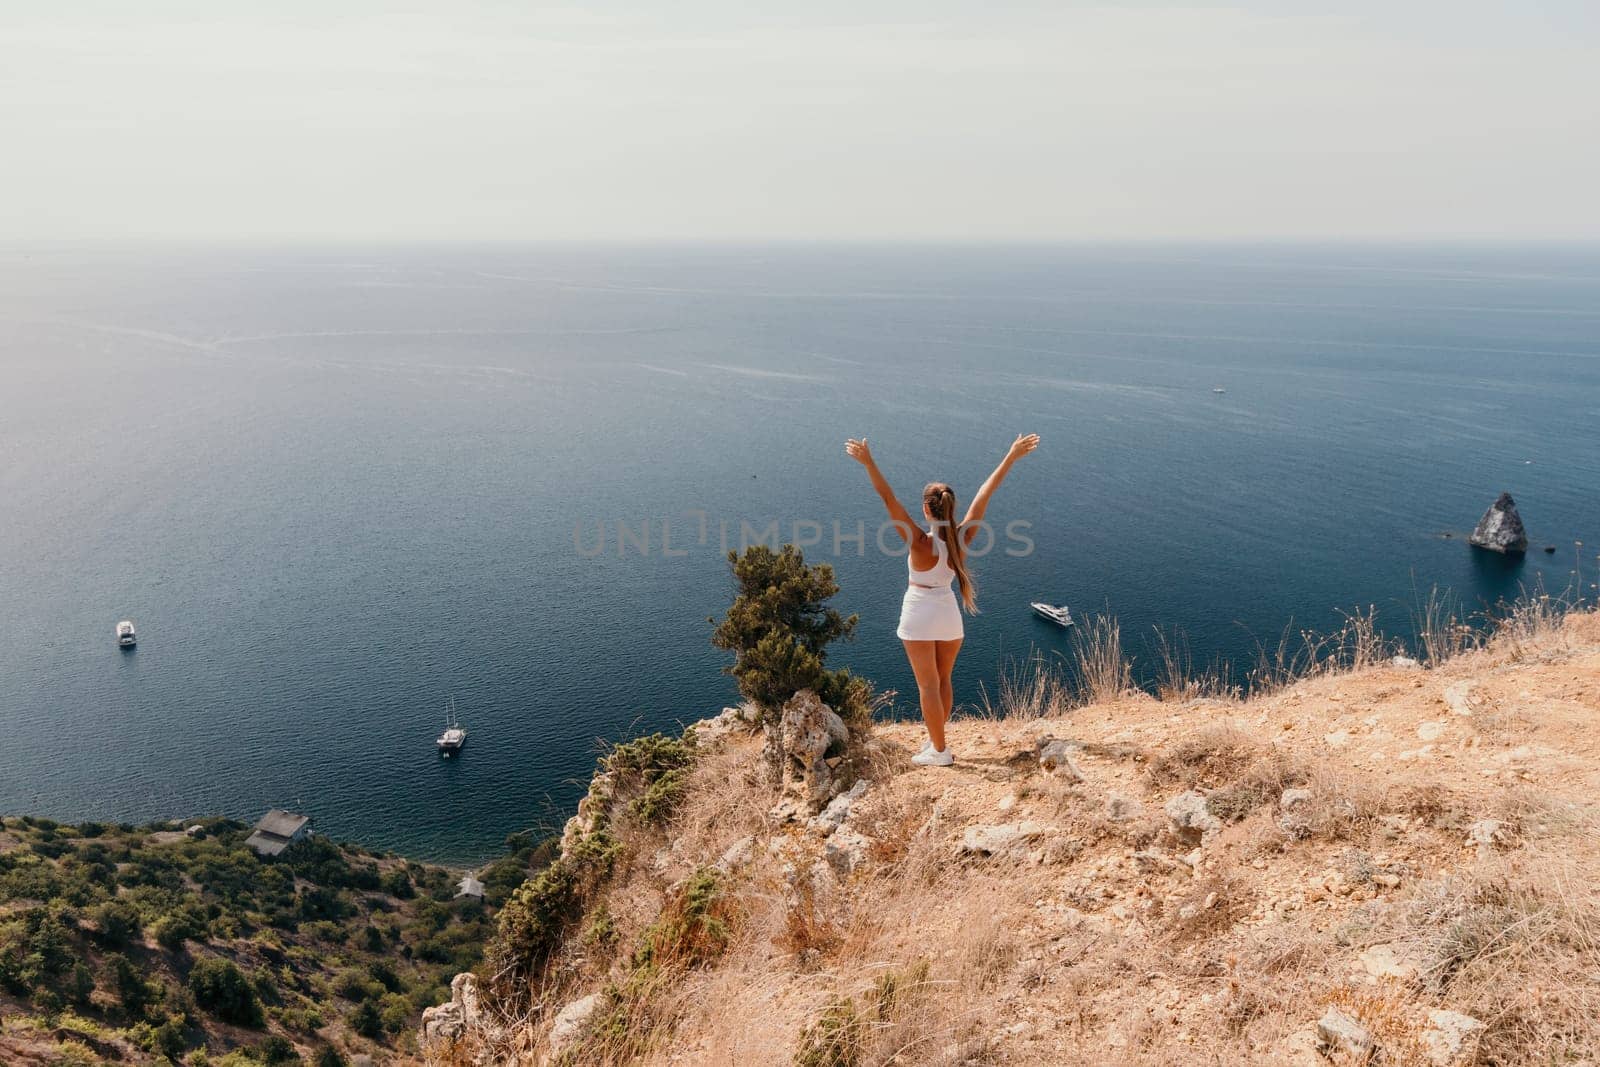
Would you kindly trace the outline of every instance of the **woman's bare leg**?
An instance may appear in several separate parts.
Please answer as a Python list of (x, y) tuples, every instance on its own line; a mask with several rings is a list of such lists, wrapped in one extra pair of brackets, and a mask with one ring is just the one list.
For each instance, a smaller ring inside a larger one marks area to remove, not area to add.
[(943, 694), (941, 689), (937, 659), (937, 646), (940, 642), (904, 640), (903, 643), (917, 682), (922, 716), (932, 744), (938, 750), (943, 751), (945, 746), (944, 723), (946, 716)]
[(962, 643), (962, 639), (936, 642), (936, 665), (940, 679), (942, 704), (944, 715), (941, 726), (947, 726), (953, 712), (953, 686), (952, 682), (953, 668)]

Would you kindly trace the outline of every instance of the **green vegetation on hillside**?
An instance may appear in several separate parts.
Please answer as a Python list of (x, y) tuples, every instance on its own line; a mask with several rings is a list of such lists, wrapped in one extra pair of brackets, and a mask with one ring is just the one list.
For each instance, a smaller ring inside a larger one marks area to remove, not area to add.
[(687, 771), (695, 757), (693, 729), (678, 738), (656, 733), (615, 747), (599, 761), (599, 770), (580, 809), (589, 826), (565, 852), (516, 889), (503, 907), (488, 953), (491, 992), (509, 1004), (525, 999), (531, 983), (574, 925), (584, 917), (593, 896), (609, 876), (623, 848), (615, 832), (617, 822), (647, 830), (661, 828), (683, 796)]
[(244, 844), (249, 828), (228, 820), (202, 819), (194, 837), (168, 826), (63, 825), (37, 817), (0, 819), (0, 1054), (31, 1032), (68, 1064), (86, 1048), (97, 1057), (194, 1064), (242, 1062), (334, 1064), (355, 1053), (409, 1048), (422, 1008), (446, 999), (452, 975), (476, 966), (491, 925), (490, 913), (525, 876), (538, 851), (526, 836), (508, 841), (515, 853), (484, 872), (488, 900), (455, 897), (457, 873), (310, 838), (272, 860), (261, 859)]

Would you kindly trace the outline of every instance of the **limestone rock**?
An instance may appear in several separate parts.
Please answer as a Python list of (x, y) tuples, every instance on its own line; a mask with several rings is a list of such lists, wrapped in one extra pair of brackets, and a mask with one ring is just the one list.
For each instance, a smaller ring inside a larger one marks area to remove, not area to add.
[(1376, 1045), (1369, 1031), (1353, 1018), (1336, 1008), (1330, 1008), (1317, 1023), (1317, 1031), (1319, 1046), (1326, 1054), (1342, 1054), (1359, 1062), (1366, 1062), (1376, 1050)]
[(1031, 839), (1047, 834), (1051, 828), (1041, 823), (1025, 821), (1020, 823), (999, 825), (980, 825), (968, 827), (964, 832), (958, 851), (965, 854), (991, 856), (1000, 855), (1017, 850)]
[(1414, 658), (1403, 655), (1395, 655), (1391, 660), (1391, 665), (1396, 668), (1404, 670), (1419, 670), (1421, 666), (1420, 662)]
[(1439, 1067), (1462, 1067), (1475, 1061), (1479, 1037), (1486, 1027), (1480, 1020), (1464, 1014), (1447, 1010), (1429, 1010), (1429, 1026), (1422, 1036), (1423, 1045), (1431, 1063)]
[(481, 1019), (475, 976), (469, 972), (456, 974), (451, 984), (451, 1001), (424, 1009), (420, 1027), (419, 1042), (423, 1048), (441, 1054), (463, 1038)]
[(843, 878), (848, 876), (865, 863), (872, 841), (860, 833), (848, 828), (841, 828), (832, 834), (824, 847), (824, 858), (838, 877)]
[(752, 720), (746, 709), (753, 709), (753, 705), (746, 705), (724, 708), (719, 715), (702, 720), (694, 724), (695, 739), (698, 745), (709, 747), (718, 745), (730, 736), (750, 733), (755, 726), (759, 724), (759, 711)]
[(1284, 790), (1279, 799), (1279, 807), (1285, 811), (1292, 811), (1310, 802), (1313, 798), (1312, 790), (1298, 787)]
[(549, 1032), (547, 1044), (552, 1057), (557, 1056), (581, 1038), (593, 1017), (603, 1005), (605, 997), (603, 993), (593, 993), (565, 1005), (557, 1014)]
[(751, 861), (753, 854), (755, 840), (753, 836), (746, 836), (731, 844), (724, 852), (714, 866), (720, 871), (726, 873), (731, 872)]
[(1048, 774), (1062, 777), (1071, 782), (1083, 781), (1083, 776), (1071, 759), (1071, 755), (1082, 748), (1074, 742), (1049, 738), (1041, 738), (1037, 746), (1040, 767)]
[(1111, 792), (1106, 795), (1105, 806), (1106, 818), (1113, 822), (1128, 822), (1142, 815), (1142, 807), (1138, 801), (1134, 799), (1115, 792)]
[(1469, 717), (1474, 713), (1475, 696), (1469, 681), (1461, 681), (1450, 686), (1442, 693), (1442, 699), (1453, 713), (1460, 716)]
[(855, 801), (860, 799), (867, 789), (869, 783), (863, 779), (857, 781), (851, 789), (833, 798), (822, 812), (808, 820), (807, 825), (809, 829), (820, 832), (825, 835), (831, 833), (845, 822)]
[(1328, 1061), (1323, 1058), (1318, 1050), (1318, 1038), (1315, 1031), (1308, 1028), (1291, 1034), (1284, 1042), (1279, 1051), (1278, 1061), (1286, 1067), (1327, 1067)]
[(1528, 539), (1524, 526), (1513, 499), (1508, 492), (1502, 492), (1481, 518), (1468, 540), (1474, 546), (1506, 554), (1524, 554), (1528, 546)]
[(1286, 834), (1295, 839), (1301, 839), (1309, 836), (1312, 830), (1311, 811), (1314, 795), (1311, 790), (1304, 788), (1291, 788), (1283, 791), (1279, 799), (1280, 814), (1278, 820), (1278, 826)]
[(1365, 972), (1376, 978), (1391, 979), (1404, 983), (1415, 980), (1420, 972), (1417, 963), (1401, 949), (1391, 944), (1379, 944), (1370, 947), (1360, 953), (1359, 960)]
[(805, 813), (818, 813), (838, 791), (834, 769), (828, 762), (829, 757), (843, 754), (848, 738), (848, 731), (842, 719), (811, 690), (802, 690), (783, 705), (778, 732), (782, 791), (786, 799), (794, 800)]
[(1162, 873), (1174, 869), (1179, 863), (1165, 854), (1154, 850), (1141, 850), (1133, 853), (1131, 857), (1142, 874)]
[(1166, 803), (1164, 810), (1169, 820), (1172, 831), (1180, 843), (1189, 846), (1201, 845), (1223, 827), (1221, 821), (1209, 811), (1205, 796), (1197, 791), (1191, 790), (1173, 798)]
[(1485, 858), (1492, 853), (1495, 845), (1505, 843), (1509, 836), (1503, 823), (1494, 819), (1483, 819), (1474, 823), (1468, 828), (1467, 845), (1476, 847), (1479, 857)]

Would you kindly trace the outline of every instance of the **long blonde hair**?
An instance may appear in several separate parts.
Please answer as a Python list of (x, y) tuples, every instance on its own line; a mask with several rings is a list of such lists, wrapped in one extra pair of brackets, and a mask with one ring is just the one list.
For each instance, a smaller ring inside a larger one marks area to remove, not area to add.
[(946, 557), (957, 578), (962, 602), (969, 614), (977, 614), (975, 582), (968, 570), (964, 556), (963, 537), (954, 515), (956, 504), (954, 492), (948, 484), (933, 482), (926, 486), (923, 493), (923, 501), (934, 522), (935, 530), (946, 546)]

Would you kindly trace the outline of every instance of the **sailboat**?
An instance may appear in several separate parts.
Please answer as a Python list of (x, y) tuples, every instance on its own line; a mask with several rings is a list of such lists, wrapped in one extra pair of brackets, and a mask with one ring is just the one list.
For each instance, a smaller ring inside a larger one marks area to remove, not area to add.
[(439, 752), (445, 756), (449, 756), (460, 751), (464, 745), (467, 734), (466, 729), (461, 726), (456, 716), (454, 698), (451, 699), (447, 713), (446, 728), (436, 741)]

